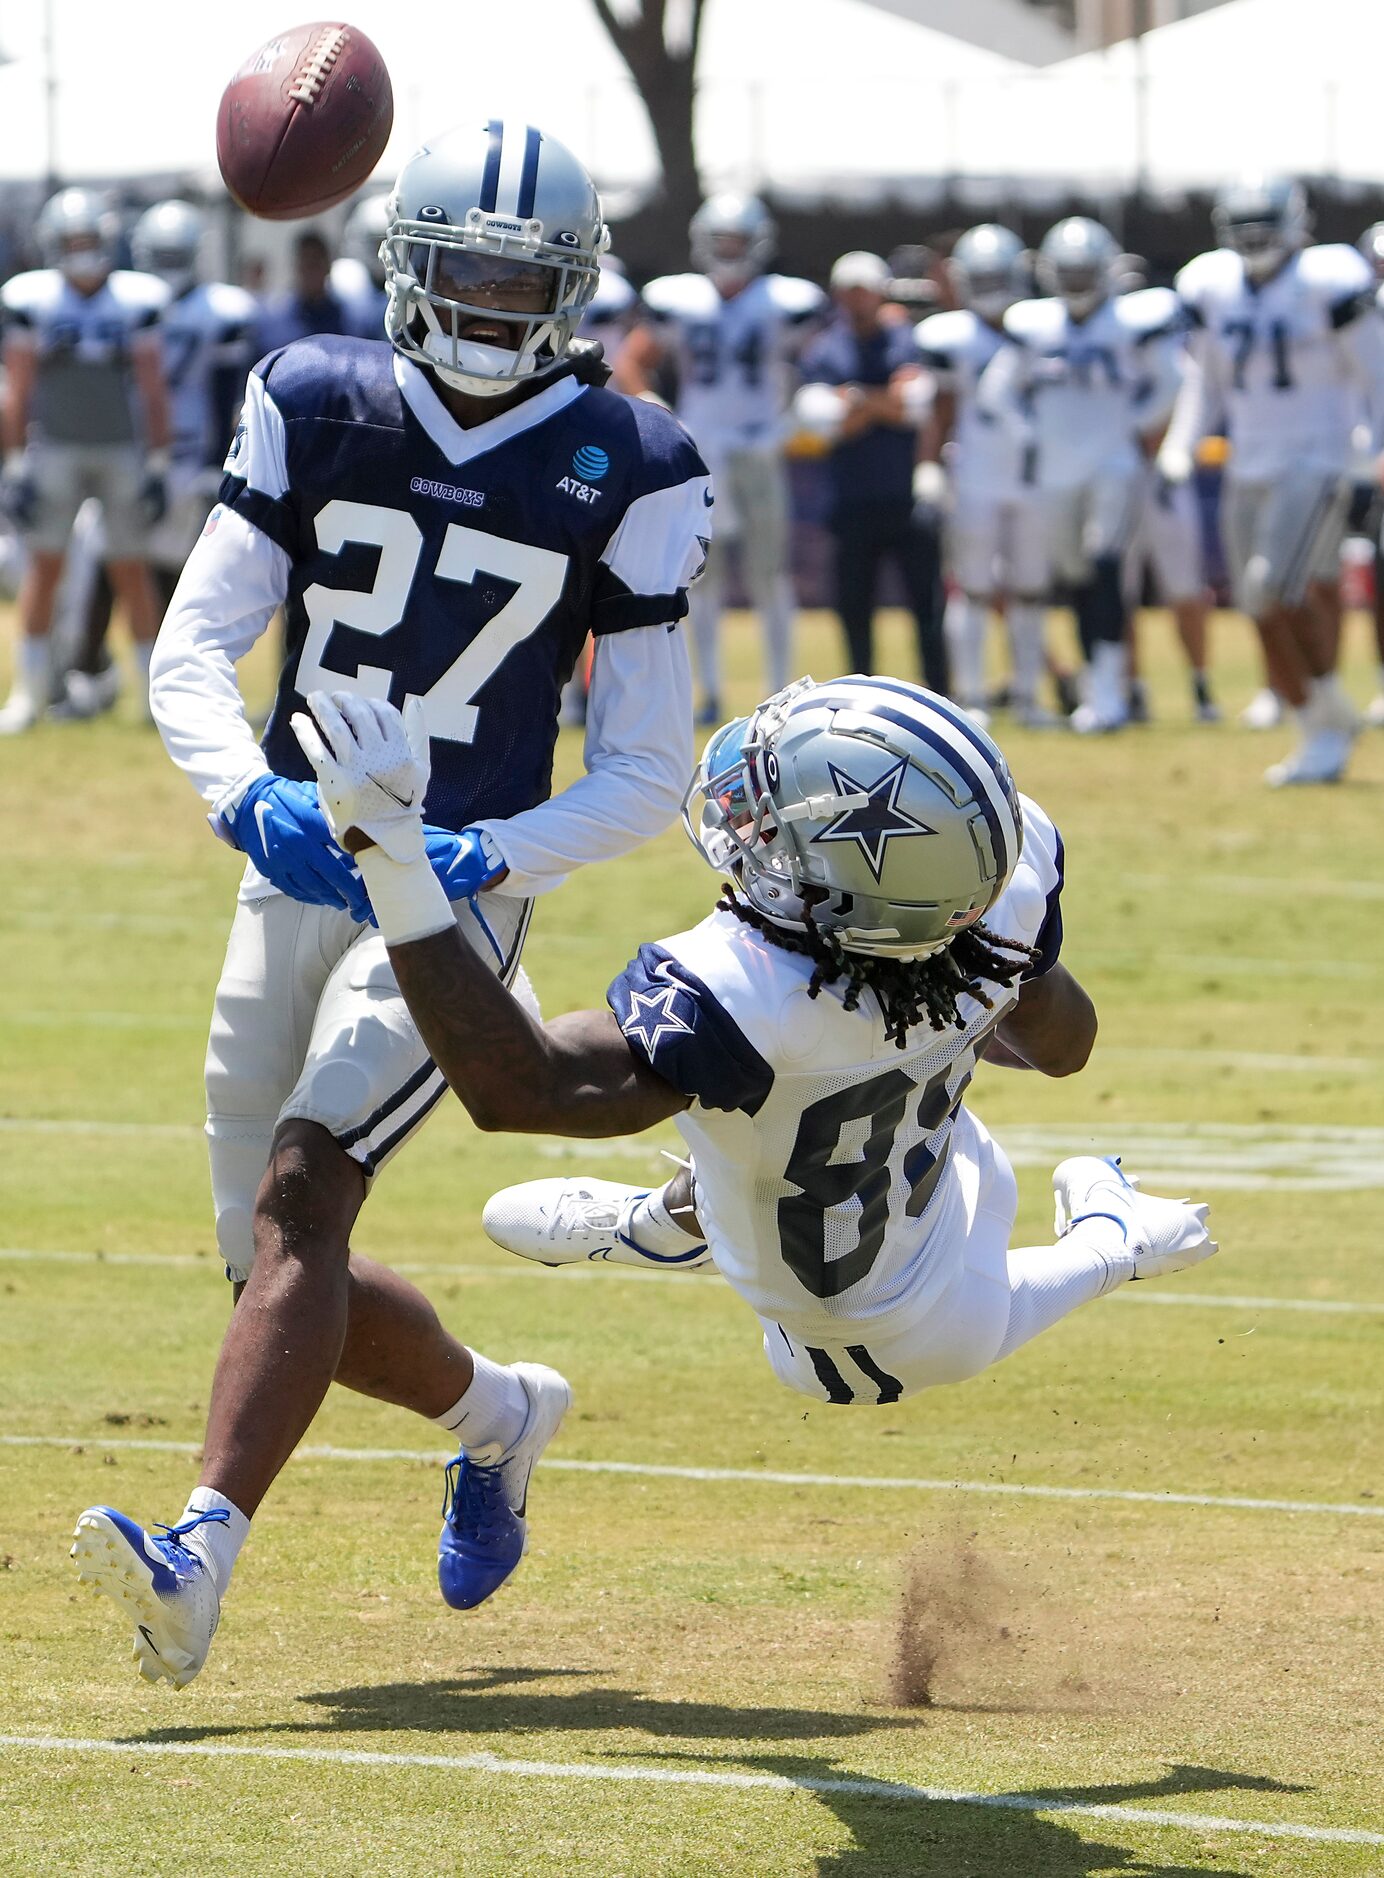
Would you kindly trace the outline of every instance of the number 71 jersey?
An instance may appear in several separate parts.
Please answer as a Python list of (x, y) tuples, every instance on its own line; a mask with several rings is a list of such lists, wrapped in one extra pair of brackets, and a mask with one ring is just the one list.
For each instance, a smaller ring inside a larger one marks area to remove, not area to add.
[[(731, 913), (720, 909), (694, 929), (642, 950), (610, 988), (607, 997), (632, 1053), (692, 1100), (676, 1123), (693, 1156), (697, 1215), (721, 1272), (763, 1320), (810, 1345), (838, 1341), (842, 1321), (902, 1332), (930, 1310), (965, 1256), (959, 1173), (951, 1157), (951, 1134), (979, 1054), (995, 1026), (1018, 998), (1019, 987), (984, 986), (992, 1004), (961, 1000), (961, 1024), (938, 1032), (925, 1021), (908, 1033), (903, 1050), (885, 1038), (877, 1003), (867, 991), (855, 1011), (846, 1010), (841, 986), (810, 996), (813, 961), (775, 945)], [(1056, 828), (1036, 804), (1021, 797), (1024, 831), (1019, 861), (1004, 893), (986, 916), (987, 930), (1035, 949), (1028, 977), (1053, 969), (1060, 951), (1063, 851)]]
[(457, 425), (423, 372), (383, 342), (324, 335), (296, 342), (261, 361), (250, 375), (241, 426), (226, 463), (219, 499), (280, 547), (288, 558), (284, 666), (262, 748), (274, 772), (313, 780), (288, 721), (312, 689), (349, 690), (403, 705), (409, 696), (422, 698), (431, 741), (432, 773), (425, 809), (430, 822), (454, 829), (519, 813), (548, 798), (561, 692), (588, 636), (677, 623), (687, 612), (687, 588), (700, 570), (710, 532), (711, 491), (706, 469), (686, 433), (666, 411), (586, 383), (572, 370), (559, 370), (526, 400), (469, 429)]
[(1364, 414), (1371, 375), (1377, 370), (1372, 346), (1353, 358), (1366, 329), (1375, 323), (1373, 271), (1357, 251), (1342, 244), (1325, 244), (1295, 252), (1270, 280), (1257, 285), (1247, 279), (1241, 257), (1227, 249), (1198, 255), (1181, 270), (1175, 284), (1190, 321), (1189, 346), (1206, 373), (1213, 403), (1219, 400), (1232, 440), (1231, 474), (1243, 481), (1270, 481), (1297, 466), (1344, 474), (1352, 461), (1352, 433)]

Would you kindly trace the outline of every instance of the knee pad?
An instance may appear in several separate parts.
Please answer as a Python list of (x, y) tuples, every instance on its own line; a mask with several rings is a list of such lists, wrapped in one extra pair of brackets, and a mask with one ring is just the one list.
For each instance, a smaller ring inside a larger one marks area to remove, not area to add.
[(229, 1279), (239, 1282), (248, 1278), (254, 1255), (253, 1219), (256, 1195), (267, 1165), (272, 1138), (273, 1128), (215, 1117), (208, 1119), (207, 1131), (217, 1246)]

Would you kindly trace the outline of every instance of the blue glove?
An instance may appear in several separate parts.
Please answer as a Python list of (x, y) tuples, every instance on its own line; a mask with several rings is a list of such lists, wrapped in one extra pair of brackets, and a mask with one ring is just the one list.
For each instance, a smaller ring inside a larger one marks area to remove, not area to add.
[(429, 864), (450, 900), (473, 899), (479, 891), (506, 872), (506, 866), (479, 830), (469, 828), (457, 833), (425, 823), (426, 852)]
[(239, 848), (274, 886), (299, 902), (345, 909), (359, 923), (369, 916), (368, 896), (358, 871), (336, 843), (318, 800), (318, 787), (267, 774), (253, 781), (234, 808), (223, 811), (221, 818)]

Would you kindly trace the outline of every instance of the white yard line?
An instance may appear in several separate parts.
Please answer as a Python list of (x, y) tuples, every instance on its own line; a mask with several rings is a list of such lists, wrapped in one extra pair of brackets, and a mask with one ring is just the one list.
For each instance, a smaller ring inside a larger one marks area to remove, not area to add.
[[(569, 1266), (555, 1278), (548, 1267), (516, 1257), (508, 1263), (434, 1263), (385, 1259), (391, 1270), (411, 1276), (457, 1277), (480, 1280), (535, 1279), (564, 1283), (575, 1281), (626, 1281), (681, 1284), (715, 1279), (716, 1273), (707, 1269), (691, 1272), (644, 1270), (599, 1261)], [(1112, 1294), (1117, 1299), (1155, 1305), (1178, 1305), (1245, 1310), (1370, 1316), (1384, 1314), (1384, 1302), (1210, 1294), (1144, 1286), (1138, 1291), (1125, 1287)], [(100, 1265), (197, 1271), (220, 1277), (220, 1261), (212, 1257), (0, 1247), (0, 1262)]]
[[(894, 1492), (928, 1492), (1027, 1497), (1069, 1501), (1103, 1501), (1301, 1514), (1384, 1518), (1384, 1506), (1141, 1490), (918, 1478), (839, 1475), (754, 1469), (710, 1468), (617, 1461), (544, 1459), (538, 1465), (552, 1471), (724, 1483), (738, 1482)], [(196, 1456), (202, 1451), (198, 1442), (156, 1438), (108, 1438), (98, 1433), (82, 1436), (0, 1434), (0, 1447), (169, 1453)], [(293, 1460), (351, 1463), (409, 1462), (441, 1465), (452, 1457), (450, 1451), (404, 1448), (352, 1448), (329, 1445), (303, 1445), (294, 1452)]]
[(0, 1734), (0, 1748), (45, 1753), (233, 1759), (359, 1767), (400, 1768), (518, 1778), (718, 1788), (725, 1790), (838, 1794), (906, 1804), (955, 1804), (1034, 1814), (1074, 1815), (1130, 1824), (1313, 1842), (1384, 1846), (1384, 1832), (1064, 1800), (1040, 1794), (969, 1792), (878, 1780), (680, 1768), (638, 1767), (581, 1762), (553, 1762), (513, 1759), (484, 1752), (454, 1755), (197, 1742), (132, 1741)]

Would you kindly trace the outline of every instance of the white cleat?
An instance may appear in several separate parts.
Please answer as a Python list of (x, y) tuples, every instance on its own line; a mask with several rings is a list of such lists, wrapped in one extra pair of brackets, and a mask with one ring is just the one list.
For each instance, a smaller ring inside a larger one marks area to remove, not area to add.
[(1124, 1176), (1116, 1160), (1080, 1155), (1060, 1162), (1052, 1177), (1056, 1202), (1055, 1232), (1060, 1239), (1084, 1218), (1103, 1217), (1120, 1226), (1134, 1261), (1134, 1279), (1160, 1277), (1205, 1261), (1219, 1250), (1207, 1231), (1208, 1206), (1141, 1193), (1132, 1178)]
[(1275, 691), (1267, 686), (1258, 691), (1240, 713), (1238, 721), (1242, 727), (1254, 731), (1272, 730), (1283, 721), (1284, 713), (1283, 701)]
[(49, 716), (58, 721), (86, 721), (114, 709), (120, 693), (122, 683), (120, 669), (112, 663), (99, 673), (90, 674), (77, 670), (68, 671), (63, 680), (63, 697), (50, 708)]
[(1263, 780), (1272, 788), (1333, 784), (1340, 781), (1346, 770), (1354, 740), (1354, 730), (1322, 726), (1309, 732), (1289, 756), (1265, 771)]
[(77, 1566), (79, 1581), (114, 1601), (134, 1627), (132, 1654), (143, 1677), (150, 1682), (167, 1681), (178, 1689), (188, 1685), (202, 1668), (219, 1620), (219, 1597), (203, 1559), (180, 1543), (180, 1534), (216, 1515), (210, 1514), (164, 1531), (166, 1536), (153, 1535), (116, 1510), (97, 1505), (79, 1515), (70, 1554)]
[(1123, 729), (1129, 721), (1127, 713), (1122, 712), (1107, 714), (1099, 713), (1089, 702), (1077, 706), (1068, 721), (1070, 730), (1083, 736), (1110, 734)]
[(14, 689), (0, 711), (0, 736), (21, 734), (28, 731), (37, 723), (40, 713), (38, 706), (31, 694), (24, 690)]
[(1067, 720), (1037, 703), (1016, 701), (1012, 709), (1013, 721), (1018, 728), (1035, 731), (1045, 731), (1065, 727)]
[(688, 1251), (664, 1255), (641, 1247), (628, 1231), (635, 1206), (648, 1195), (648, 1190), (596, 1178), (567, 1179), (555, 1177), (518, 1184), (493, 1195), (483, 1208), (482, 1226), (495, 1243), (521, 1256), (551, 1266), (602, 1261), (645, 1269), (698, 1269), (712, 1264), (706, 1245), (690, 1240)]

